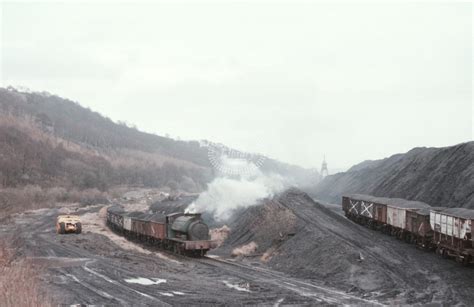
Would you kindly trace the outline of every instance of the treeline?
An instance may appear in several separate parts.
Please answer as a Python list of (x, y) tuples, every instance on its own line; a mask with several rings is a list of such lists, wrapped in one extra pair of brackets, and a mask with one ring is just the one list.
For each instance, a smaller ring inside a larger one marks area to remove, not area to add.
[(125, 125), (115, 123), (109, 119), (74, 102), (44, 93), (23, 93), (11, 88), (0, 90), (0, 188), (19, 188), (31, 185), (43, 188), (62, 187), (69, 189), (106, 191), (111, 187), (125, 185), (152, 187), (166, 187), (194, 192), (202, 191), (213, 176), (207, 157), (207, 151), (200, 146), (198, 142), (183, 142), (141, 132)]
[(114, 166), (114, 161), (110, 161), (107, 156), (88, 154), (66, 150), (63, 140), (56, 144), (47, 138), (36, 140), (31, 136), (17, 127), (3, 123), (0, 127), (0, 181), (2, 187), (17, 187), (34, 184), (43, 187), (58, 187), (86, 189), (96, 188), (105, 192), (110, 186), (123, 185), (135, 185), (153, 187), (168, 186), (172, 189), (183, 189), (193, 191), (202, 190), (206, 182), (210, 180), (210, 170), (199, 167), (192, 168), (181, 167), (165, 161), (162, 165), (147, 161), (137, 161), (133, 164)]
[[(46, 93), (34, 93), (19, 91), (13, 88), (0, 89), (0, 187), (9, 188), (36, 185), (46, 188), (57, 187), (64, 187), (68, 189), (97, 189), (105, 192), (111, 187), (121, 185), (132, 185), (150, 187), (166, 187), (194, 192), (202, 191), (214, 175), (208, 156), (208, 148), (195, 141), (181, 141), (142, 132), (123, 123), (117, 123), (72, 101)], [(314, 185), (320, 179), (317, 171), (290, 165), (270, 159), (266, 159), (261, 169), (265, 172), (279, 174), (299, 186)]]
[(43, 131), (52, 133), (56, 136), (91, 148), (103, 150), (113, 150), (123, 148), (159, 153), (174, 158), (191, 162), (199, 166), (210, 167), (207, 157), (207, 150), (201, 147), (197, 141), (179, 141), (164, 137), (139, 131), (136, 128), (114, 122), (108, 118), (81, 106), (75, 102), (45, 93), (26, 93), (17, 91), (13, 88), (0, 89), (0, 109), (2, 113), (18, 117), (32, 116)]

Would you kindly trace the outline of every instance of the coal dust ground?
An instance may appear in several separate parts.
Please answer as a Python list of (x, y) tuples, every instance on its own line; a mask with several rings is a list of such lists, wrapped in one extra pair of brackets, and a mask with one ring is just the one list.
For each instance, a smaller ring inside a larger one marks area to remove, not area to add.
[[(56, 209), (43, 209), (16, 215), (10, 223), (0, 225), (0, 236), (12, 240), (17, 247), (17, 256), (30, 258), (35, 264), (44, 268), (41, 281), (55, 303), (69, 305), (74, 304), (138, 306), (197, 305), (215, 306), (232, 305), (269, 305), (290, 304), (294, 305), (335, 304), (372, 304), (373, 302), (349, 293), (339, 292), (335, 289), (276, 272), (272, 270), (258, 271), (262, 268), (230, 261), (219, 261), (211, 258), (197, 259), (176, 256), (142, 246), (126, 240), (107, 229), (103, 224), (104, 206), (95, 206), (80, 208), (70, 206)], [(83, 234), (56, 235), (54, 225), (57, 214), (71, 212), (82, 216)]]
[[(473, 301), (474, 269), (461, 267), (453, 261), (448, 261), (404, 243), (353, 223), (342, 216), (335, 205), (320, 205), (298, 190), (289, 190), (274, 198), (240, 212), (228, 225), (231, 230), (227, 240), (207, 258), (197, 259), (176, 256), (131, 242), (111, 232), (104, 224), (105, 206), (94, 206), (79, 208), (72, 206), (38, 210), (16, 215), (10, 222), (0, 226), (0, 236), (14, 241), (18, 255), (26, 257), (45, 268), (41, 282), (57, 304), (80, 304), (136, 306), (197, 305), (215, 306), (232, 305), (328, 305), (427, 304), (431, 303), (469, 305)], [(56, 216), (69, 211), (81, 215), (83, 222), (83, 234), (57, 235), (54, 228)], [(135, 204), (123, 204), (133, 209), (146, 206), (138, 200)], [(173, 202), (166, 202), (165, 211), (172, 210)], [(231, 256), (236, 248), (242, 251), (236, 258)], [(176, 199), (176, 205), (183, 207), (183, 200)]]
[(474, 298), (474, 267), (464, 267), (452, 260), (442, 259), (434, 253), (418, 249), (414, 246), (373, 230), (368, 229), (345, 218), (339, 206), (317, 203), (306, 194), (296, 189), (291, 189), (269, 200), (263, 201), (261, 205), (248, 208), (228, 225), (231, 229), (230, 235), (224, 243), (215, 253), (224, 256), (232, 254), (236, 247), (248, 247), (251, 242), (256, 247), (242, 258), (243, 262), (263, 262), (269, 267), (296, 277), (308, 279), (355, 295), (386, 304), (426, 304), (471, 305)]

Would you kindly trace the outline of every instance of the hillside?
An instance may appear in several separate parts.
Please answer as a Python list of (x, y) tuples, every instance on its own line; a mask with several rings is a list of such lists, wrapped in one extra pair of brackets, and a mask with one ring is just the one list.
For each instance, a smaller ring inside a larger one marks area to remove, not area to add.
[[(181, 141), (140, 131), (122, 122), (116, 122), (73, 101), (43, 92), (21, 91), (10, 87), (6, 89), (0, 88), (0, 188), (0, 207), (12, 206), (12, 203), (28, 203), (31, 199), (19, 201), (4, 189), (21, 189), (28, 187), (36, 192), (30, 198), (46, 199), (43, 195), (50, 193), (44, 189), (62, 188), (66, 191), (75, 190), (81, 191), (88, 190), (87, 194), (107, 191), (111, 188), (121, 186), (133, 186), (156, 187), (189, 192), (201, 192), (216, 174), (208, 159), (208, 143), (195, 141)], [(297, 184), (309, 181), (314, 182), (318, 177), (318, 173), (270, 159), (266, 159), (263, 170), (277, 173), (285, 177), (293, 178)], [(52, 199), (56, 200), (69, 197), (62, 191)], [(27, 195), (26, 191), (19, 191), (18, 195)]]
[(200, 147), (198, 142), (181, 142), (141, 132), (123, 124), (117, 124), (102, 116), (71, 101), (54, 96), (36, 93), (26, 93), (9, 90), (0, 89), (0, 142), (2, 146), (0, 165), (2, 187), (16, 187), (29, 184), (35, 184), (44, 187), (62, 186), (67, 187), (106, 189), (110, 186), (123, 184), (152, 186), (171, 185), (176, 188), (191, 182), (191, 189), (197, 190), (202, 189), (206, 182), (210, 180), (212, 173), (206, 157), (206, 150)]
[(339, 203), (343, 194), (352, 193), (368, 194), (383, 197), (396, 197), (425, 202), (433, 206), (474, 208), (474, 142), (469, 142), (443, 148), (415, 148), (404, 154), (397, 154), (382, 160), (366, 161), (354, 166), (346, 172), (332, 175), (325, 178), (309, 193), (314, 197), (321, 200), (334, 203)]

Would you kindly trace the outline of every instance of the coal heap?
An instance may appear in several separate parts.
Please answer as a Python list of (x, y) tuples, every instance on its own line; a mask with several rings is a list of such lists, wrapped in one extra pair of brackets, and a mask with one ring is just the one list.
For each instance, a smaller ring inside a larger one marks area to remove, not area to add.
[(404, 154), (398, 154), (382, 160), (366, 161), (354, 166), (346, 172), (336, 174), (328, 176), (313, 189), (308, 192), (315, 198), (334, 203), (339, 203), (342, 195), (357, 193), (394, 198), (400, 198), (421, 201), (433, 206), (466, 208), (474, 210), (474, 159), (474, 142), (467, 142), (455, 146), (440, 148), (415, 148)]
[(402, 303), (410, 304), (435, 302), (439, 300), (455, 303), (460, 299), (470, 299), (474, 296), (466, 292), (467, 298), (454, 295), (450, 287), (458, 286), (465, 287), (466, 283), (474, 284), (474, 277), (470, 277), (455, 262), (443, 260), (433, 253), (418, 250), (413, 245), (407, 244), (389, 236), (354, 223), (338, 213), (315, 201), (305, 193), (297, 189), (290, 189), (270, 199), (262, 200), (260, 204), (248, 208), (235, 217), (229, 225), (231, 229), (229, 236), (222, 246), (213, 252), (222, 256), (235, 257), (245, 262), (265, 264), (275, 269), (297, 277), (310, 279), (328, 286), (375, 299), (391, 302), (395, 299)]

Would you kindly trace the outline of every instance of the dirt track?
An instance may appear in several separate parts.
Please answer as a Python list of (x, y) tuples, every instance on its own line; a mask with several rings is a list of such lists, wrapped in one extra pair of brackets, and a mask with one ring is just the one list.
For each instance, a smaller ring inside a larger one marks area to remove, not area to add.
[(250, 266), (215, 261), (208, 259), (198, 260), (174, 256), (143, 249), (135, 244), (121, 241), (91, 217), (99, 215), (100, 207), (81, 208), (77, 213), (87, 217), (90, 222), (84, 221), (82, 235), (57, 235), (54, 231), (54, 222), (59, 209), (48, 209), (35, 211), (19, 215), (14, 218), (14, 224), (4, 225), (0, 228), (0, 236), (7, 236), (15, 232), (16, 241), (20, 246), (19, 253), (46, 267), (43, 283), (52, 293), (55, 302), (63, 304), (149, 305), (159, 306), (186, 304), (224, 305), (243, 304), (296, 304), (309, 305), (329, 303), (364, 304), (369, 302), (349, 294), (342, 295), (333, 289), (271, 271), (260, 272)]

